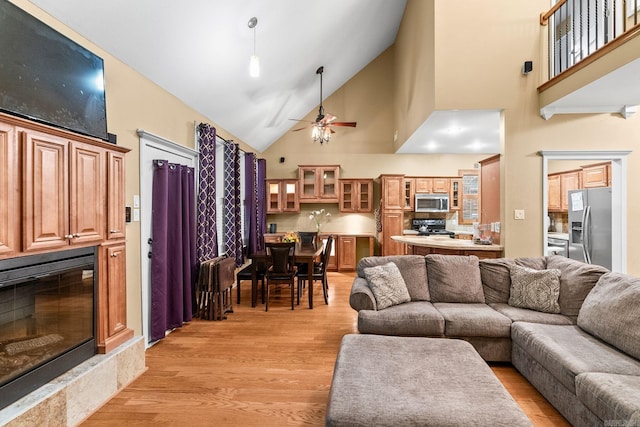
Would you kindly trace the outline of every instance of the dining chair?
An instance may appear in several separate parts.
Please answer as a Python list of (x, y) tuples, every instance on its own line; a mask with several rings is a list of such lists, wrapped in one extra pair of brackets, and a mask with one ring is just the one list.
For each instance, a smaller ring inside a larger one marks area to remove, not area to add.
[[(237, 300), (237, 304), (240, 304), (241, 300), (241, 281), (252, 281), (252, 270), (253, 266), (249, 264), (236, 273)], [(261, 288), (262, 302), (265, 303), (265, 276), (266, 268), (264, 262), (255, 261), (259, 264), (256, 265), (256, 276), (257, 280), (261, 281)]]
[[(333, 235), (329, 235), (326, 241), (325, 246), (321, 255), (321, 261), (318, 263), (314, 263), (314, 269), (312, 275), (314, 281), (321, 280), (325, 304), (328, 304), (328, 289), (327, 268), (333, 244), (334, 239)], [(304, 268), (301, 268), (295, 273), (298, 281), (298, 296), (297, 303), (299, 304), (301, 291), (307, 279), (308, 281), (308, 272), (305, 264)]]
[(305, 232), (299, 231), (297, 233), (300, 239), (300, 244), (303, 245), (315, 245), (317, 242), (318, 236), (318, 232)]
[(287, 242), (285, 243), (265, 243), (266, 258), (268, 263), (268, 267), (266, 271), (266, 305), (265, 310), (268, 311), (269, 307), (270, 291), (271, 285), (286, 284), (290, 286), (291, 292), (291, 309), (294, 310), (294, 295), (295, 291), (294, 287), (296, 270), (294, 262), (296, 242)]

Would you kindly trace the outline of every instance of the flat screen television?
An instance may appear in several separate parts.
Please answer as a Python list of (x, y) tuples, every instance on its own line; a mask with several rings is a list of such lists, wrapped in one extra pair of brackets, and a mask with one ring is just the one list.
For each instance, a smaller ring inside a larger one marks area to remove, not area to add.
[(108, 141), (106, 117), (106, 106), (104, 84), (104, 66), (102, 58), (94, 54), (6, 0), (0, 0), (0, 110), (4, 112)]

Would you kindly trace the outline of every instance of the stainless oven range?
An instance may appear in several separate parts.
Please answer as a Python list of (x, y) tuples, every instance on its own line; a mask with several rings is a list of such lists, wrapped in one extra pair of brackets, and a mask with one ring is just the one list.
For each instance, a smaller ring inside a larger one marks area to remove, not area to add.
[(443, 218), (431, 218), (427, 219), (412, 219), (412, 229), (418, 231), (418, 235), (429, 236), (433, 235), (442, 236), (448, 236), (454, 238), (455, 233), (445, 229), (446, 225), (446, 220)]

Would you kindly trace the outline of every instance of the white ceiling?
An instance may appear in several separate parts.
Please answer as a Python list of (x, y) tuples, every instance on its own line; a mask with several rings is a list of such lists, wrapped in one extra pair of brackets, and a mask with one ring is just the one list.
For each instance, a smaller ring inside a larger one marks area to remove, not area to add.
[[(188, 1), (150, 0), (29, 0), (36, 5), (168, 91), (215, 123), (261, 152), (283, 135), (300, 124), (289, 119), (300, 119), (317, 110), (319, 102), (319, 79), (315, 69), (324, 65), (323, 98), (328, 97), (386, 49), (393, 44), (405, 9), (406, 0), (192, 0)], [(449, 111), (435, 111), (400, 149), (398, 153), (500, 153), (500, 110)], [(635, 62), (541, 109), (542, 117), (562, 113), (632, 112), (640, 102), (640, 60)], [(260, 58), (261, 76), (256, 79), (250, 77), (248, 70), (249, 57), (253, 51), (253, 31), (247, 25), (252, 16), (257, 17), (256, 52)], [(339, 111), (330, 111), (343, 120)]]
[[(315, 70), (324, 65), (323, 94), (325, 99), (393, 44), (404, 12), (406, 0), (201, 0), (181, 1), (159, 0), (30, 0), (36, 5), (165, 89), (202, 114), (258, 151), (263, 151), (297, 123), (288, 119), (302, 118), (319, 106), (319, 78)], [(261, 75), (258, 79), (249, 76), (249, 58), (253, 51), (253, 31), (248, 26), (249, 19), (255, 16), (259, 20), (256, 29), (256, 52), (260, 59)]]

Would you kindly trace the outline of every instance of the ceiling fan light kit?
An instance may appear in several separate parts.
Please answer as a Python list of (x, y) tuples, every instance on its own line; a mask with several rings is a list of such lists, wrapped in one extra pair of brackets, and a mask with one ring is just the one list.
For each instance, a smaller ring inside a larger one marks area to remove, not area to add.
[(249, 68), (249, 73), (251, 77), (256, 78), (260, 76), (260, 71), (259, 58), (256, 53), (256, 27), (258, 21), (256, 17), (252, 17), (248, 22), (248, 27), (253, 30), (253, 53), (250, 57)]
[(322, 95), (322, 76), (324, 69), (323, 65), (317, 69), (316, 74), (320, 74), (320, 104), (317, 118), (307, 126), (292, 130), (295, 131), (299, 131), (307, 128), (311, 125), (312, 129), (312, 138), (314, 142), (318, 142), (322, 145), (324, 142), (328, 142), (331, 138), (331, 134), (336, 132), (331, 128), (334, 126), (339, 126), (356, 127), (357, 122), (335, 122), (337, 117), (329, 113), (325, 115), (322, 103), (323, 100)]

